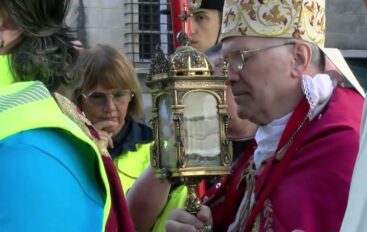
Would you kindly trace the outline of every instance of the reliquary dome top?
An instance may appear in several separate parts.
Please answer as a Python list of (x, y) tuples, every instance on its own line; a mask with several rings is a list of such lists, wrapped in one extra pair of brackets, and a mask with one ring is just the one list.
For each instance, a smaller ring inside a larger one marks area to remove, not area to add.
[(202, 77), (214, 75), (214, 69), (207, 56), (203, 53), (190, 46), (186, 45), (177, 48), (174, 53), (167, 58), (164, 56), (163, 52), (158, 45), (152, 58), (152, 62), (150, 68), (150, 73), (149, 75), (152, 80), (159, 79), (170, 76), (171, 77), (189, 77), (198, 76)]

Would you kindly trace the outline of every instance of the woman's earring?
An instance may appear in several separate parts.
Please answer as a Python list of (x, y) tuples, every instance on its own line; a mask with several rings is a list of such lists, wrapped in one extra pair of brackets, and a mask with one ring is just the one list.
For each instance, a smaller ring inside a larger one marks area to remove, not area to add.
[(0, 41), (0, 49), (4, 47), (4, 42), (1, 38)]

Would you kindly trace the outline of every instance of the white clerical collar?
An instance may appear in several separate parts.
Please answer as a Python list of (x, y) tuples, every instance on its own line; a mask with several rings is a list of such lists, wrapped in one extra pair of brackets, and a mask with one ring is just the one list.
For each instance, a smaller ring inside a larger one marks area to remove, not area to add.
[(305, 95), (310, 106), (310, 109), (307, 115), (310, 121), (317, 115), (318, 115), (328, 102), (331, 96), (333, 91), (337, 84), (337, 82), (335, 79), (331, 79), (328, 74), (318, 74), (313, 77), (307, 75), (303, 75), (302, 80), (302, 89)]
[(274, 120), (266, 125), (258, 128), (255, 135), (255, 139), (257, 144), (257, 148), (254, 154), (254, 162), (257, 170), (260, 166), (262, 161), (266, 159), (272, 155), (276, 149), (278, 145), (280, 138), (287, 123), (289, 119), (293, 112), (291, 112), (286, 115), (278, 119)]
[[(333, 91), (337, 84), (336, 80), (330, 78), (330, 76), (326, 74), (318, 74), (313, 77), (306, 75), (302, 76), (302, 89), (310, 106), (307, 116), (311, 120), (320, 113), (322, 109), (326, 106), (331, 96)], [(256, 133), (255, 138), (258, 146), (254, 154), (254, 160), (257, 170), (260, 166), (262, 161), (270, 157), (275, 151), (278, 145), (280, 138), (287, 123), (290, 117), (293, 112), (291, 112), (281, 118), (274, 120), (265, 126), (259, 127)]]

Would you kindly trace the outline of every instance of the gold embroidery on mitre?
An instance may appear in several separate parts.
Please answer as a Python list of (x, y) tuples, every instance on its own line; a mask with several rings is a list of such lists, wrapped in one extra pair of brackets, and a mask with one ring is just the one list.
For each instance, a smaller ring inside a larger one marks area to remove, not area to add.
[(229, 37), (236, 36), (274, 37), (275, 38), (293, 38), (300, 39), (311, 42), (323, 47), (325, 38), (325, 0), (226, 0), (224, 7), (222, 30), (222, 39)]

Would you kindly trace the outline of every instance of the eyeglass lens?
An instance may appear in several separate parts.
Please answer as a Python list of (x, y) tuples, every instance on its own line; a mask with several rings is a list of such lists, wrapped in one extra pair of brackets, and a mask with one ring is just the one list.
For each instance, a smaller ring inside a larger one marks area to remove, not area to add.
[(232, 52), (228, 57), (228, 61), (227, 61), (230, 66), (231, 69), (235, 71), (238, 71), (243, 69), (245, 60), (241, 52), (237, 51), (239, 52)]
[(88, 99), (92, 104), (97, 105), (105, 105), (107, 102), (108, 96), (111, 96), (114, 102), (116, 103), (125, 104), (129, 102), (131, 100), (132, 94), (129, 90), (120, 90), (109, 94), (102, 92), (93, 92), (88, 95)]
[(230, 53), (226, 59), (226, 62), (227, 68), (231, 68), (233, 72), (234, 71), (237, 72), (243, 69), (247, 59), (254, 53), (263, 51), (283, 46), (292, 45), (297, 44), (294, 42), (287, 42), (287, 43), (275, 45), (267, 47), (256, 49), (248, 50), (246, 51), (242, 50), (238, 50), (230, 52)]

